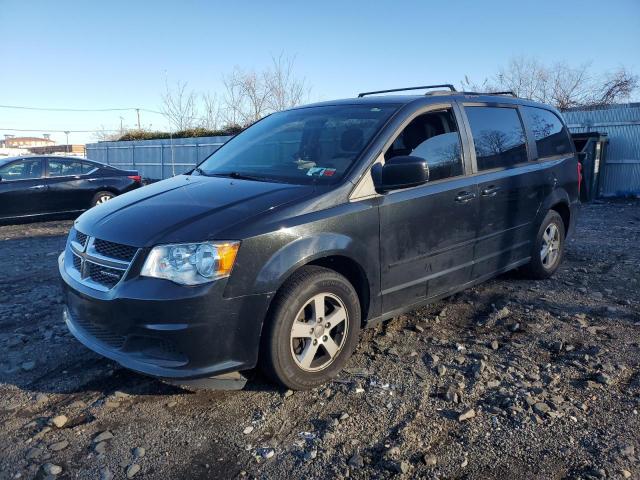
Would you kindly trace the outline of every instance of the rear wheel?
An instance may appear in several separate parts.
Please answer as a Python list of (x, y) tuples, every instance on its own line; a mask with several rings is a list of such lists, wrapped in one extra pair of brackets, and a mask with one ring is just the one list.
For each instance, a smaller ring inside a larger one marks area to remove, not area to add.
[(264, 372), (274, 380), (291, 389), (301, 390), (313, 388), (333, 378), (343, 367), (351, 355), (358, 341), (361, 317), (359, 301), (356, 291), (347, 279), (334, 271), (319, 266), (305, 266), (293, 275), (280, 290), (276, 298), (262, 338), (261, 365)]
[(116, 196), (114, 193), (107, 191), (98, 191), (94, 196), (92, 200), (92, 204), (91, 205), (92, 207), (106, 202), (110, 200)]
[(565, 232), (564, 223), (561, 216), (555, 210), (550, 210), (545, 217), (540, 227), (535, 239), (530, 262), (524, 267), (524, 271), (527, 276), (534, 279), (545, 279), (551, 277), (558, 268), (561, 263), (564, 254)]

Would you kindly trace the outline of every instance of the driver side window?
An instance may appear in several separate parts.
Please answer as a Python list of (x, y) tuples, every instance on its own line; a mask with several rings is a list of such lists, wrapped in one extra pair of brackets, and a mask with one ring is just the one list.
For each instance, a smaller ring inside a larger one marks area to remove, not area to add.
[(23, 180), (40, 178), (42, 175), (42, 164), (40, 158), (35, 158), (31, 159), (27, 159), (11, 163), (0, 168), (0, 176), (4, 181), (15, 180)]
[(448, 109), (433, 111), (419, 116), (412, 120), (396, 138), (385, 154), (385, 160), (398, 156), (404, 156), (408, 155), (422, 158), (426, 161), (429, 168), (429, 181), (433, 181), (463, 175), (463, 164), (461, 143), (456, 122), (452, 109)]

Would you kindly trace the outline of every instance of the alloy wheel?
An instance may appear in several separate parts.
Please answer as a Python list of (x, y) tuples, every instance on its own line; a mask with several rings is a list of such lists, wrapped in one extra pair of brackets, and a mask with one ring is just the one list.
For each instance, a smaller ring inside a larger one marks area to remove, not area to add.
[(290, 347), (292, 356), (297, 366), (304, 371), (313, 372), (323, 370), (333, 363), (344, 346), (347, 336), (349, 325), (348, 313), (344, 303), (335, 295), (327, 292), (315, 295), (300, 309), (292, 325), (290, 336)]
[(549, 269), (553, 267), (559, 258), (560, 248), (560, 233), (556, 223), (550, 223), (545, 230), (542, 239), (543, 240), (540, 255), (541, 260), (544, 268)]
[(104, 203), (108, 201), (113, 197), (109, 195), (104, 194), (106, 195), (101, 195), (97, 200), (95, 205)]

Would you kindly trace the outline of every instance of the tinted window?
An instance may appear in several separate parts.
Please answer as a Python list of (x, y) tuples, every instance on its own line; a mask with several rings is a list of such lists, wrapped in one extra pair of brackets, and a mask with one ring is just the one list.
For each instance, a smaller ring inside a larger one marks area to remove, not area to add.
[(453, 112), (448, 109), (421, 115), (412, 120), (398, 136), (385, 154), (385, 160), (397, 156), (411, 155), (425, 159), (429, 167), (429, 180), (432, 181), (462, 175), (463, 171), (460, 139)]
[(83, 162), (82, 165), (82, 173), (85, 174), (97, 168), (97, 165), (91, 164), (92, 163)]
[(0, 168), (0, 176), (3, 181), (14, 180), (19, 180), (39, 178), (42, 176), (42, 163), (40, 159), (35, 158), (33, 159), (27, 159), (10, 163), (1, 167)]
[(309, 107), (275, 113), (253, 125), (215, 152), (199, 166), (204, 175), (227, 175), (232, 172), (261, 179), (297, 183), (333, 183), (340, 179), (357, 158), (374, 135), (398, 107), (393, 105), (340, 105)]
[(82, 168), (82, 162), (63, 159), (48, 159), (48, 176), (50, 177), (69, 176), (80, 175), (83, 173)]
[(484, 170), (509, 166), (527, 161), (527, 155), (524, 131), (517, 110), (513, 108), (485, 107), (466, 107), (465, 110), (471, 127), (475, 148), (478, 170)]
[(538, 157), (544, 157), (572, 153), (571, 141), (567, 132), (559, 118), (552, 112), (540, 108), (532, 107), (523, 107), (524, 117), (535, 138), (538, 153)]

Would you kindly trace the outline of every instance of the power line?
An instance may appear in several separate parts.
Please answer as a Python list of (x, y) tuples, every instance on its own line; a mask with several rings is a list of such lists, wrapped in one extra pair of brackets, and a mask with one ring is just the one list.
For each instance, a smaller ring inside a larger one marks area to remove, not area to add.
[(6, 105), (0, 105), (0, 108), (25, 110), (44, 111), (73, 112), (100, 112), (123, 111), (140, 111), (157, 114), (164, 115), (162, 112), (150, 109), (134, 107), (114, 108), (90, 109), (59, 108), (51, 107), (36, 107), (28, 106)]

